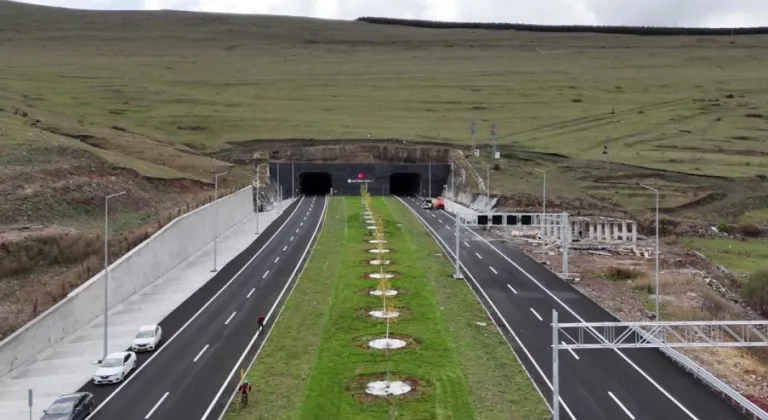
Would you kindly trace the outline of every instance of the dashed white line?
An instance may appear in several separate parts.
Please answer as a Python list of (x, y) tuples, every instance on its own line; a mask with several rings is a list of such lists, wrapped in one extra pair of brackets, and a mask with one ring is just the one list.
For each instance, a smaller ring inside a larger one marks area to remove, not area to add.
[[(300, 222), (300, 226), (303, 226), (303, 222)], [(298, 233), (298, 230), (297, 231)]]
[(235, 316), (236, 312), (236, 311), (232, 313), (229, 318), (225, 321), (225, 325), (227, 325), (232, 319)]
[(619, 406), (630, 418), (634, 420), (635, 418), (629, 410), (616, 398), (612, 392), (608, 391), (609, 396), (616, 402)]
[(513, 293), (517, 294), (517, 292), (511, 285), (507, 284), (507, 286)]
[(145, 419), (149, 419), (151, 416), (161, 404), (167, 397), (169, 394), (169, 392), (166, 392), (155, 405), (148, 413), (145, 417)]
[(255, 292), (255, 288), (253, 288), (248, 294), (246, 297), (246, 298), (250, 298), (251, 295)]
[(530, 308), (531, 312), (533, 312), (534, 315), (541, 321), (543, 321), (543, 318), (532, 308)]
[(443, 224), (442, 223), (444, 222), (440, 219), (438, 219), (439, 223)]
[(285, 245), (282, 251), (285, 252), (287, 248), (287, 244), (286, 247)]
[(302, 219), (305, 220), (307, 219), (307, 216), (306, 216)]
[(482, 259), (482, 256), (478, 253), (476, 251), (475, 255), (480, 259)]
[(280, 257), (278, 256), (274, 261), (274, 263), (277, 263), (279, 261)]
[(290, 241), (293, 241), (294, 240), (294, 236), (291, 236)]
[(295, 232), (298, 233), (299, 231), (298, 227)]
[(203, 348), (197, 355), (193, 360), (193, 363), (198, 361), (198, 360), (207, 349), (208, 349), (209, 345), (207, 343)]
[[(572, 349), (569, 348), (568, 350), (573, 356), (576, 360), (579, 360), (579, 358)], [(560, 342), (565, 346), (567, 344), (563, 341), (564, 342)]]
[(490, 270), (493, 272), (495, 273), (493, 274), (498, 274), (498, 273), (493, 267), (489, 266)]
[(269, 271), (268, 269), (263, 275), (262, 278), (264, 278), (268, 275)]
[(463, 242), (466, 247), (469, 247), (469, 244), (465, 241)]

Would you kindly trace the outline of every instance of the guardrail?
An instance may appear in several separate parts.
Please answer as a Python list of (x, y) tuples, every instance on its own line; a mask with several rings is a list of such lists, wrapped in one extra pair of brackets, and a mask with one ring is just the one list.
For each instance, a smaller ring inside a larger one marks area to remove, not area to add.
[[(768, 420), (768, 414), (754, 403), (686, 356), (673, 348), (669, 348), (659, 347), (658, 349), (668, 358), (699, 380), (727, 401), (752, 419)], [(632, 327), (636, 332), (650, 341), (656, 343), (662, 343), (659, 339), (638, 328)]]

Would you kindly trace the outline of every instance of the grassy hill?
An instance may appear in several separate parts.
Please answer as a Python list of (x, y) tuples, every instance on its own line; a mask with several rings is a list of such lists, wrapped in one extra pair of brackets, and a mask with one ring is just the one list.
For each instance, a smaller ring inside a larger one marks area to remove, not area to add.
[[(768, 207), (765, 178), (768, 173), (768, 89), (762, 75), (768, 63), (766, 36), (713, 37), (709, 36), (648, 37), (454, 29), (441, 30), (316, 19), (175, 12), (96, 12), (41, 7), (0, 0), (0, 172), (0, 242), (12, 242), (36, 233), (50, 235), (97, 232), (104, 194), (128, 189), (130, 196), (113, 205), (118, 234), (156, 227), (157, 219), (210, 195), (213, 173), (231, 169), (225, 189), (249, 182), (250, 168), (226, 159), (227, 151), (251, 146), (249, 140), (390, 138), (468, 146), (470, 121), (478, 121), (478, 141), (488, 143), (490, 122), (496, 121), (504, 158), (491, 183), (500, 194), (538, 193), (541, 179), (534, 166), (547, 167), (553, 208), (569, 197), (586, 197), (611, 207), (647, 210), (653, 203), (650, 193), (635, 186), (637, 180), (666, 186), (662, 204), (684, 218), (768, 223), (762, 210)], [(31, 297), (30, 277), (49, 288), (39, 301), (50, 302), (87, 274), (90, 255), (65, 266), (32, 263), (0, 283), (0, 300), (14, 302), (0, 309), (0, 324), (17, 324), (32, 315), (20, 310)], [(624, 164), (604, 171), (602, 149), (609, 137), (610, 161)], [(475, 160), (478, 169), (484, 171), (483, 160)]]

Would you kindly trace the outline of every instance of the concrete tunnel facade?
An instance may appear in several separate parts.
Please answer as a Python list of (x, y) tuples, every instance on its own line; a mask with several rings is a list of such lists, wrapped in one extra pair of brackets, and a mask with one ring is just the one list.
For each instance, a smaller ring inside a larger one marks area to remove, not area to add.
[(360, 185), (367, 182), (369, 192), (374, 195), (386, 195), (390, 194), (405, 195), (414, 194), (427, 195), (431, 186), (433, 196), (441, 195), (450, 175), (451, 165), (446, 163), (368, 163), (326, 163), (281, 161), (268, 163), (271, 182), (282, 187), (284, 197), (290, 197), (292, 188), (296, 195), (320, 195), (329, 193), (332, 187), (334, 194), (345, 195), (359, 195)]

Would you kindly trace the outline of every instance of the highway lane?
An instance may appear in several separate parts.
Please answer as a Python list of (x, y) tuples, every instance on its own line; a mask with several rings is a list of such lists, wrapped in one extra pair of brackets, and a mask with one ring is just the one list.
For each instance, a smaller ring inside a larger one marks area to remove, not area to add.
[[(741, 414), (656, 350), (643, 349), (623, 350), (601, 350), (560, 351), (560, 372), (561, 414), (563, 418), (594, 419), (744, 419)], [(472, 233), (462, 229), (460, 247), (462, 264), (469, 283), (483, 299), (508, 339), (544, 395), (551, 401), (551, 309), (557, 309), (560, 322), (616, 321), (611, 315), (523, 253), (509, 246), (501, 248), (509, 260)], [(440, 238), (452, 253), (455, 246), (455, 227), (453, 217), (446, 212), (420, 209), (421, 200), (409, 198), (406, 202)]]
[[(325, 209), (325, 197), (304, 197), (264, 246), (234, 273), (228, 270), (227, 286), (221, 285), (216, 295), (203, 304), (196, 316), (187, 311), (187, 322), (173, 339), (169, 341), (147, 361), (145, 366), (113, 393), (90, 418), (95, 419), (200, 419), (207, 412), (213, 401), (219, 397), (222, 384), (228, 380), (231, 371), (251, 344), (259, 348), (271, 325), (272, 315), (268, 318), (265, 330), (259, 333), (256, 321), (260, 313), (266, 315), (280, 302), (296, 270), (303, 262), (319, 228)], [(226, 266), (217, 276), (226, 271)], [(270, 227), (281, 222), (275, 221)]]

